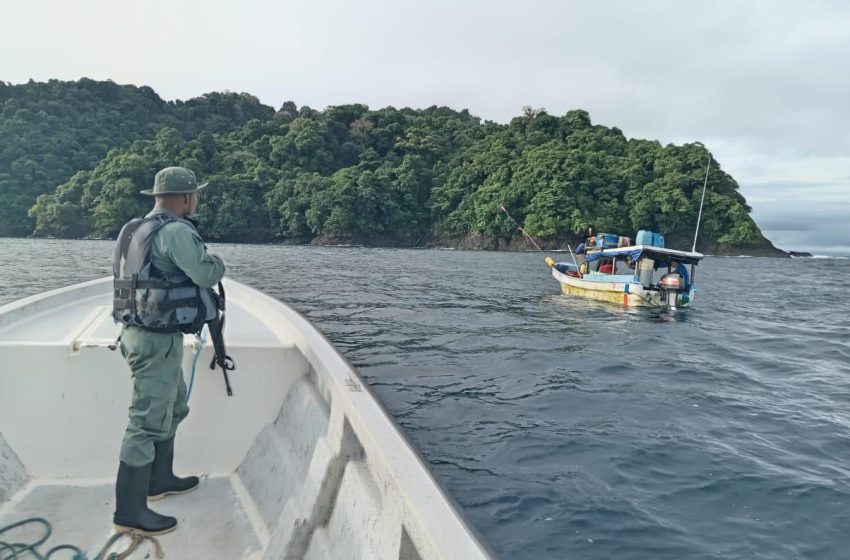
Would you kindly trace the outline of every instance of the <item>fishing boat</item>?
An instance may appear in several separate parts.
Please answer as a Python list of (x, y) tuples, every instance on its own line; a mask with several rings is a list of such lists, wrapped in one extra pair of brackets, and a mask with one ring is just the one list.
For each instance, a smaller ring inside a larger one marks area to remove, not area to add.
[[(607, 233), (603, 233), (590, 237), (577, 248), (577, 252), (585, 255), (584, 262), (580, 266), (571, 247), (567, 246), (573, 262), (557, 262), (547, 255), (544, 259), (565, 295), (573, 295), (635, 307), (661, 307), (673, 310), (689, 306), (693, 302), (695, 290), (696, 267), (704, 255), (696, 251), (697, 242), (712, 158), (709, 154), (691, 252), (665, 248), (664, 238), (661, 234), (646, 230), (638, 231), (633, 245), (631, 238)], [(513, 217), (502, 203), (500, 208), (511, 222), (532, 244), (540, 253), (546, 253)], [(662, 272), (656, 281), (655, 274), (660, 268)]]
[[(563, 294), (577, 296), (629, 306), (648, 307), (659, 307), (673, 309), (688, 307), (694, 301), (696, 268), (703, 255), (696, 252), (689, 252), (642, 244), (619, 247), (587, 249), (584, 264), (579, 266), (577, 262), (555, 262), (548, 257), (552, 275), (559, 283)], [(682, 266), (677, 271), (673, 265), (674, 261)]]
[[(553, 277), (559, 282), (563, 295), (573, 295), (630, 306), (677, 309), (689, 306), (694, 297), (694, 282), (697, 264), (705, 256), (693, 250), (689, 252), (664, 248), (664, 237), (660, 234), (641, 229), (636, 236), (634, 246), (630, 238), (606, 233), (591, 237), (577, 247), (577, 253), (586, 255), (580, 267), (570, 245), (568, 249), (573, 262), (557, 262), (547, 255), (544, 260), (551, 269)], [(546, 254), (502, 204), (500, 208), (521, 233), (530, 241), (537, 251)], [(655, 281), (655, 271), (666, 267), (666, 271)], [(695, 233), (694, 250), (697, 238)]]
[[(238, 365), (230, 375), (233, 397), (227, 397), (222, 376), (209, 370), (213, 350), (201, 336), (185, 335), (184, 372), (192, 375), (191, 412), (177, 433), (176, 473), (203, 473), (200, 487), (194, 492), (156, 502), (156, 511), (178, 518), (178, 530), (155, 538), (168, 559), (382, 559), (405, 560), (448, 559), (469, 560), (493, 557), (464, 520), (414, 447), (354, 368), (310, 322), (282, 302), (233, 280), (224, 283), (228, 293), (227, 328), (228, 350)], [(113, 538), (114, 480), (131, 391), (130, 371), (114, 345), (120, 330), (111, 317), (112, 279), (107, 277), (47, 292), (0, 306), (0, 529), (30, 518), (44, 518), (53, 529), (41, 550), (60, 544), (73, 544), (92, 559)], [(35, 524), (0, 534), (0, 541), (21, 542), (43, 530)], [(155, 542), (142, 542), (130, 558), (149, 557)]]

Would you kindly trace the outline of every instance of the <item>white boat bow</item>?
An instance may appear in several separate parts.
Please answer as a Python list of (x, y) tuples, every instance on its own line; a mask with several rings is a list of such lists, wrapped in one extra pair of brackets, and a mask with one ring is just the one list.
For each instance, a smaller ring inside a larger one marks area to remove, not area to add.
[[(178, 530), (160, 538), (168, 558), (235, 559), (485, 559), (491, 557), (392, 418), (350, 364), (309, 321), (283, 303), (243, 284), (225, 281), (228, 298), (226, 340), (238, 369), (230, 374), (234, 396), (226, 397), (221, 371), (210, 371), (211, 344), (200, 352), (190, 404), (191, 412), (177, 434), (176, 472), (206, 474), (198, 491), (156, 502), (155, 510), (178, 517)], [(108, 277), (44, 293), (0, 306), (0, 527), (33, 515), (49, 519), (55, 531), (48, 544), (72, 543), (94, 554), (110, 535), (119, 447), (126, 424), (131, 388), (130, 372), (119, 352), (110, 349), (120, 331), (111, 318), (112, 282)], [(185, 336), (184, 371), (188, 377), (199, 339)]]

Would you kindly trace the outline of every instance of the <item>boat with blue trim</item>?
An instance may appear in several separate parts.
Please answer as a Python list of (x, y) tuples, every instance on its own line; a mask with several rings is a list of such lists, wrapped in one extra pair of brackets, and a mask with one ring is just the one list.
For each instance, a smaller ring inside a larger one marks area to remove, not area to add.
[[(559, 282), (563, 294), (578, 296), (630, 306), (657, 307), (672, 309), (688, 307), (694, 300), (696, 267), (704, 255), (700, 253), (676, 250), (648, 244), (606, 247), (607, 242), (585, 250), (584, 262), (580, 263), (573, 258), (573, 262), (556, 262), (548, 256), (545, 261), (551, 267), (553, 277)], [(638, 239), (663, 243), (663, 238), (641, 235), (646, 232), (639, 232)], [(599, 236), (604, 239), (605, 233)]]

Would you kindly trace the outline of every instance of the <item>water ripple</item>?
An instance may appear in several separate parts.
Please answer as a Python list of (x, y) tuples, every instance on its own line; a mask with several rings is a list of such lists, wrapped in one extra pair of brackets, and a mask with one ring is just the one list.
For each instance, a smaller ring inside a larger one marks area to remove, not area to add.
[[(850, 542), (850, 315), (844, 291), (850, 260), (707, 259), (700, 268), (696, 306), (686, 312), (629, 309), (561, 296), (537, 254), (521, 254), (217, 245), (233, 276), (288, 302), (315, 322), (348, 357), (391, 410), (485, 539), (506, 559), (752, 559), (775, 560), (847, 558)], [(109, 274), (112, 243), (47, 240), (0, 240), (0, 303), (68, 283)]]

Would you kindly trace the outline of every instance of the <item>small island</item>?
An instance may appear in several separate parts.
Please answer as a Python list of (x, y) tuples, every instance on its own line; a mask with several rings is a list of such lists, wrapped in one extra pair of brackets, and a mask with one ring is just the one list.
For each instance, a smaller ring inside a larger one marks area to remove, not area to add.
[[(628, 138), (617, 128), (593, 124), (587, 112), (577, 109), (560, 116), (527, 107), (507, 124), (484, 121), (466, 111), (443, 107), (371, 109), (361, 104), (333, 106), (321, 111), (286, 101), (276, 110), (245, 93), (217, 92), (186, 101), (164, 101), (150, 88), (83, 79), (0, 86), (0, 236), (34, 236), (66, 238), (113, 238), (124, 222), (145, 212), (149, 203), (138, 191), (149, 187), (156, 170), (173, 164), (193, 168), (201, 179), (209, 182), (198, 216), (208, 240), (240, 242), (273, 242), (510, 250), (525, 250), (529, 246), (499, 209), (503, 205), (550, 249), (566, 247), (587, 227), (630, 235), (642, 228), (663, 232), (672, 245), (691, 245), (709, 151), (700, 142), (662, 145), (656, 140)], [(698, 249), (706, 253), (787, 256), (762, 235), (735, 180), (716, 162), (710, 169)]]

